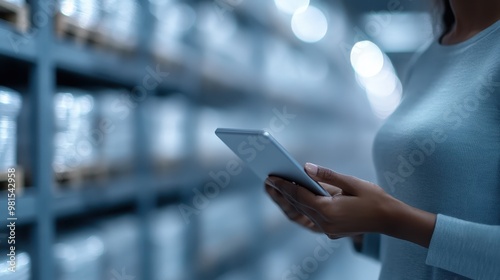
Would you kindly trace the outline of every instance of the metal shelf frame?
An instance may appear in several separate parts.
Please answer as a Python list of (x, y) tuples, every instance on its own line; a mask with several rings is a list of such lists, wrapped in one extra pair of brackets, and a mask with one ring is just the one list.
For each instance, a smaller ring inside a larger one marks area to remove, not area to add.
[[(147, 67), (156, 68), (149, 52), (154, 22), (150, 14), (148, 0), (138, 0), (139, 8), (138, 31), (139, 39), (137, 52), (127, 57), (120, 54), (79, 45), (55, 37), (54, 30), (54, 17), (47, 13), (53, 5), (52, 1), (38, 0), (30, 0), (31, 22), (38, 23), (34, 15), (44, 15), (46, 20), (34, 25), (28, 33), (24, 34), (18, 32), (6, 22), (0, 21), (0, 59), (9, 62), (2, 67), (8, 67), (16, 63), (28, 64), (28, 91), (31, 116), (29, 130), (33, 133), (30, 147), (33, 152), (31, 167), (34, 186), (29, 186), (23, 193), (17, 196), (17, 224), (23, 228), (30, 227), (31, 236), (32, 280), (56, 280), (53, 246), (57, 235), (57, 219), (72, 217), (119, 207), (121, 205), (134, 205), (135, 213), (141, 222), (140, 228), (141, 252), (138, 252), (142, 270), (136, 277), (140, 279), (152, 279), (150, 228), (148, 217), (157, 204), (158, 196), (176, 196), (176, 186), (194, 182), (172, 178), (158, 178), (151, 173), (148, 139), (146, 139), (144, 102), (138, 104), (135, 114), (135, 134), (141, 136), (136, 138), (134, 150), (136, 163), (133, 174), (128, 177), (115, 179), (101, 183), (86, 183), (78, 189), (56, 190), (52, 168), (54, 111), (53, 104), (53, 95), (58, 85), (57, 77), (60, 70), (87, 81), (94, 81), (98, 83), (108, 83), (130, 89), (141, 84), (146, 72)], [(167, 79), (160, 89), (151, 90), (148, 94), (155, 95), (157, 90), (173, 88), (178, 85)], [(7, 206), (7, 195), (0, 192), (0, 202)], [(0, 218), (6, 221), (7, 213), (3, 206), (0, 212)]]
[[(147, 68), (155, 69), (158, 65), (150, 53), (154, 27), (154, 20), (150, 12), (148, 0), (139, 0), (138, 49), (136, 53), (127, 57), (117, 54), (74, 44), (56, 38), (54, 31), (54, 17), (46, 14), (53, 1), (39, 0), (30, 0), (32, 22), (38, 22), (33, 15), (46, 15), (46, 20), (35, 26), (26, 34), (21, 34), (4, 22), (0, 22), (0, 61), (4, 59), (29, 65), (28, 94), (31, 100), (30, 107), (31, 116), (29, 129), (33, 134), (31, 145), (33, 185), (17, 198), (17, 210), (18, 224), (24, 227), (31, 227), (32, 261), (32, 280), (56, 280), (53, 246), (56, 240), (58, 219), (72, 217), (119, 207), (123, 205), (134, 205), (133, 209), (140, 221), (140, 274), (135, 278), (145, 280), (152, 279), (152, 257), (151, 228), (149, 215), (158, 205), (159, 197), (174, 197), (184, 202), (193, 199), (186, 189), (203, 184), (209, 178), (195, 174), (180, 174), (173, 177), (155, 175), (151, 166), (152, 156), (148, 149), (150, 141), (145, 127), (147, 112), (144, 102), (139, 102), (134, 113), (135, 140), (134, 153), (135, 168), (132, 174), (103, 183), (86, 183), (79, 189), (56, 190), (52, 168), (54, 111), (53, 104), (53, 95), (58, 85), (58, 74), (62, 71), (86, 82), (107, 83), (131, 89), (142, 84)], [(147, 92), (148, 95), (160, 95), (170, 90), (180, 90), (195, 101), (191, 105), (185, 130), (188, 147), (195, 147), (194, 131), (197, 115), (197, 102), (204, 77), (199, 61), (204, 55), (201, 49), (201, 54), (195, 51), (185, 58), (183, 70), (168, 77), (156, 88)], [(223, 67), (214, 80), (222, 79), (227, 86), (235, 88), (243, 95), (264, 91), (258, 73), (247, 82), (250, 73)], [(194, 217), (187, 227), (184, 262), (194, 264), (192, 268), (186, 268), (186, 279), (206, 279), (197, 266), (197, 255), (200, 249), (199, 218)], [(242, 266), (265, 253), (259, 246), (252, 246), (252, 251), (231, 263), (222, 263), (209, 273), (211, 280), (237, 266)], [(256, 70), (262, 65), (263, 53), (260, 43), (262, 26), (255, 25), (251, 31), (254, 35), (255, 49), (254, 58)], [(252, 244), (257, 245), (269, 238), (259, 226), (258, 221), (262, 214), (257, 211), (250, 218), (257, 223)], [(6, 221), (7, 213), (3, 206), (0, 212), (0, 219)], [(0, 192), (0, 204), (6, 205), (7, 197)], [(256, 199), (259, 193), (257, 189), (248, 195)], [(241, 183), (248, 182), (246, 177)], [(276, 244), (268, 240), (267, 244)], [(187, 153), (194, 153), (194, 148)], [(190, 165), (191, 171), (196, 168)], [(224, 78), (225, 72), (230, 74)]]
[(3, 56), (17, 59), (30, 62), (34, 62), (36, 57), (38, 53), (36, 46), (36, 40), (37, 34), (32, 35), (22, 34), (18, 32), (11, 26), (5, 22), (0, 22), (0, 55)]

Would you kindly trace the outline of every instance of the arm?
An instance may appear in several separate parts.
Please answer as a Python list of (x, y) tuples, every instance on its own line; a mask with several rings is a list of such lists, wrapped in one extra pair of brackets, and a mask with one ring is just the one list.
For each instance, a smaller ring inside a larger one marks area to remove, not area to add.
[[(469, 222), (442, 215), (436, 215), (410, 206), (394, 198), (383, 191), (379, 186), (350, 176), (342, 175), (328, 169), (308, 164), (306, 170), (310, 176), (324, 186), (331, 185), (343, 190), (332, 197), (316, 196), (306, 189), (276, 177), (270, 177), (268, 183), (274, 187), (292, 206), (302, 213), (322, 231), (331, 238), (337, 238), (345, 236), (351, 236), (355, 233), (370, 233), (364, 237), (365, 242), (368, 236), (376, 236), (371, 233), (378, 233), (409, 241), (429, 249), (426, 264), (459, 274), (474, 279), (493, 279), (500, 274), (500, 225), (487, 225)], [(378, 249), (373, 251), (378, 258)]]
[(392, 197), (375, 184), (349, 176), (343, 175), (328, 169), (307, 163), (306, 170), (311, 177), (322, 184), (325, 188), (333, 186), (342, 190), (341, 194), (330, 197), (317, 196), (304, 188), (277, 177), (270, 177), (268, 183), (276, 188), (289, 203), (315, 223), (317, 227), (331, 238), (338, 238), (361, 233), (380, 233), (412, 242), (427, 248), (431, 239), (436, 219), (436, 215), (410, 206)]
[(470, 222), (438, 214), (437, 220), (433, 236), (431, 240), (427, 257), (426, 264), (437, 267), (474, 279), (498, 279), (500, 276), (500, 225), (487, 225)]
[[(271, 198), (281, 209), (288, 219), (314, 232), (320, 233), (324, 233), (320, 228), (305, 215), (302, 213), (287, 200), (280, 191), (271, 186), (273, 181), (267, 179), (265, 186), (265, 190)], [(360, 234), (352, 235), (351, 237), (354, 247), (357, 252), (378, 260), (379, 258), (380, 234), (366, 233), (364, 234)], [(342, 190), (328, 184), (322, 184), (323, 186), (332, 196), (341, 194)]]

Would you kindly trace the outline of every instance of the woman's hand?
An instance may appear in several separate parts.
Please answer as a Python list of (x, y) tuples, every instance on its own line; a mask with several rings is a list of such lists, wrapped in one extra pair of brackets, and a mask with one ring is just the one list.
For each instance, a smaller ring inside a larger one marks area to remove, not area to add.
[(377, 185), (351, 176), (340, 174), (328, 169), (307, 163), (305, 169), (309, 175), (331, 193), (332, 197), (317, 196), (304, 188), (278, 177), (269, 177), (266, 181), (266, 189), (273, 199), (283, 210), (289, 218), (313, 230), (325, 233), (331, 238), (337, 238), (356, 235), (367, 232), (376, 232), (411, 241), (420, 245), (428, 247), (435, 223), (435, 215), (411, 207), (392, 197)]
[[(273, 181), (277, 180), (281, 180), (287, 183), (290, 183), (284, 180), (277, 177), (270, 177), (265, 183), (265, 189), (268, 194), (272, 199), (281, 209), (288, 219), (298, 224), (315, 232), (324, 233), (324, 231), (319, 227), (309, 218), (305, 215), (297, 208), (286, 198), (284, 196), (281, 191), (277, 189), (274, 185)], [(333, 196), (338, 195), (342, 193), (341, 189), (328, 184), (320, 183), (323, 187), (326, 190)], [(296, 187), (298, 185), (293, 185)]]
[(266, 191), (275, 203), (278, 204), (281, 209), (288, 219), (298, 224), (315, 232), (322, 233), (321, 229), (305, 215), (300, 212), (297, 208), (285, 198), (283, 196), (280, 191), (279, 191), (273, 187), (266, 181), (265, 187)]

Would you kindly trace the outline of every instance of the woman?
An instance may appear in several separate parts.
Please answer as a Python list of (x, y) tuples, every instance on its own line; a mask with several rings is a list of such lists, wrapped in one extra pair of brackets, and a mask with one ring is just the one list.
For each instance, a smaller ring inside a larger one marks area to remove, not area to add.
[(315, 196), (307, 190), (277, 177), (268, 177), (265, 189), (290, 219), (306, 227), (334, 238), (350, 236), (359, 242), (359, 251), (382, 260), (381, 279), (500, 279), (500, 1), (488, 0), (451, 0), (445, 3), (446, 10), (443, 17), (445, 25), (443, 36), (429, 47), (415, 63), (405, 85), (405, 96), (398, 108), (382, 127), (376, 137), (373, 148), (378, 180), (380, 186), (312, 164), (306, 164), (305, 169), (311, 177), (319, 182), (331, 193), (332, 197)]

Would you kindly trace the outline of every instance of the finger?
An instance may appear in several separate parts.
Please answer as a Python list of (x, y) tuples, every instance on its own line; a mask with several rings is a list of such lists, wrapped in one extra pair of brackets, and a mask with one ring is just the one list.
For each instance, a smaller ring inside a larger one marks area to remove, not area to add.
[[(289, 203), (293, 205), (298, 212), (305, 216), (312, 222), (311, 226), (314, 225), (315, 231), (324, 233), (325, 231), (323, 227), (321, 221), (326, 220), (322, 213), (329, 207), (333, 197), (318, 196), (314, 194), (305, 188), (299, 185), (293, 185), (293, 189), (297, 189), (297, 197), (293, 197), (285, 191), (282, 193), (283, 197), (289, 201)], [(299, 197), (303, 197), (308, 196), (303, 200)], [(288, 187), (284, 187), (285, 189)]]
[(310, 219), (323, 231), (320, 224), (316, 221), (324, 220), (321, 214), (329, 208), (332, 197), (318, 196), (311, 192), (307, 189), (299, 185), (293, 184), (281, 178), (273, 176), (270, 176), (268, 179), (275, 184), (278, 190), (289, 203), (294, 206), (297, 211), (306, 216)]
[(289, 191), (286, 193), (290, 194), (290, 193), (297, 185), (289, 181), (279, 177), (273, 176), (268, 176), (266, 182), (267, 182), (277, 190), (283, 194), (284, 196), (285, 192), (285, 189)]
[(331, 185), (327, 183), (319, 182), (320, 185), (329, 193), (333, 196), (340, 195), (344, 194), (343, 193), (342, 189)]
[[(292, 183), (284, 179), (278, 177), (272, 176), (271, 176), (267, 179), (274, 184), (274, 185), (281, 193), (284, 196), (293, 204), (302, 204), (302, 206), (310, 207), (315, 208), (310, 205), (302, 203), (302, 198), (299, 198), (299, 194), (298, 193), (299, 189), (305, 189), (299, 185), (295, 184)], [(315, 196), (314, 194), (309, 191), (307, 191), (309, 195)]]
[(307, 189), (301, 186), (297, 185), (295, 189), (295, 200), (300, 204), (308, 207), (316, 211), (317, 211), (330, 203), (332, 197), (328, 197), (316, 195)]
[(335, 240), (345, 237), (341, 235), (340, 235), (325, 233), (329, 239)]
[(330, 197), (318, 196), (312, 193), (308, 190), (300, 186), (297, 186), (297, 198), (291, 198), (285, 191), (283, 194), (295, 207), (297, 210), (305, 215), (312, 221), (316, 224), (317, 227), (321, 229), (321, 232), (325, 232), (321, 223), (327, 218), (324, 216), (329, 210), (334, 197)]
[(266, 184), (270, 184), (272, 186), (278, 189), (279, 189), (284, 185), (295, 185), (295, 184), (283, 178), (276, 176), (270, 175), (266, 180)]
[[(302, 214), (302, 216), (306, 218), (308, 222), (306, 226), (315, 231), (324, 233), (324, 231), (322, 228), (321, 223), (318, 221), (322, 221), (323, 219), (320, 214), (313, 209), (298, 203), (293, 204), (293, 202), (291, 202), (294, 206), (296, 210)], [(287, 197), (287, 195), (284, 196)]]
[(309, 218), (306, 216), (309, 222), (308, 223), (306, 226), (306, 227), (315, 232), (322, 233), (323, 233), (323, 230), (314, 222)]
[(292, 204), (286, 199), (283, 196), (280, 192), (273, 187), (270, 186), (266, 184), (266, 191), (274, 202), (276, 203), (287, 216), (296, 210)]
[(316, 225), (316, 223), (307, 216), (305, 215), (301, 215), (301, 217), (297, 220), (293, 221), (313, 231), (320, 232), (322, 232), (320, 228)]
[[(285, 193), (281, 193), (275, 185), (290, 184), (289, 182), (278, 177), (271, 178), (270, 177), (266, 179), (265, 189), (267, 193), (268, 193), (275, 203), (279, 205), (281, 209), (288, 218), (293, 221), (316, 232), (323, 232), (322, 228), (321, 228), (317, 222), (313, 219), (311, 214), (317, 215), (317, 213), (310, 213), (307, 215), (305, 210), (300, 208), (308, 208), (298, 203), (289, 195)], [(292, 184), (294, 187), (298, 186)]]
[(307, 219), (303, 212), (298, 209), (294, 204), (275, 188), (271, 186), (266, 184), (266, 191), (272, 199), (281, 209), (286, 216), (291, 220), (301, 224), (308, 227), (309, 220), (305, 221), (300, 217), (304, 217)]
[(345, 233), (339, 233), (335, 234), (329, 233), (325, 233), (325, 236), (326, 234), (328, 238), (333, 239), (338, 239), (346, 237), (351, 237), (359, 235), (361, 233), (354, 232), (352, 233), (349, 232)]
[(338, 187), (342, 189), (344, 193), (347, 193), (353, 195), (359, 195), (360, 191), (360, 187), (359, 187), (361, 180), (354, 177), (338, 173), (334, 171), (327, 168), (323, 167), (310, 163), (306, 163), (305, 168), (306, 172), (311, 176), (311, 178), (319, 182), (327, 183)]
[(314, 227), (314, 223), (306, 216), (305, 216), (303, 212), (298, 209), (289, 201), (277, 190), (269, 185), (266, 184), (266, 190), (274, 202), (279, 206), (282, 211), (287, 217), (289, 219), (306, 227), (310, 228)]

